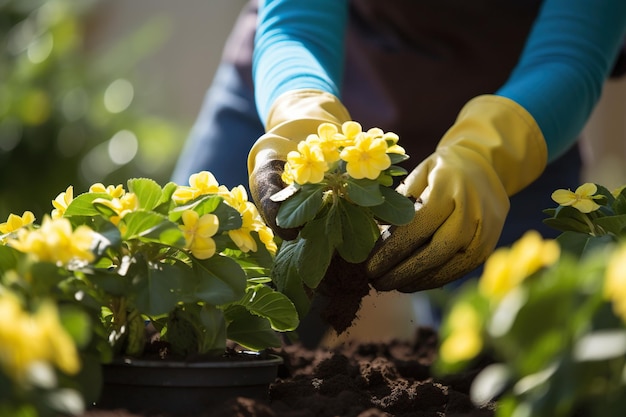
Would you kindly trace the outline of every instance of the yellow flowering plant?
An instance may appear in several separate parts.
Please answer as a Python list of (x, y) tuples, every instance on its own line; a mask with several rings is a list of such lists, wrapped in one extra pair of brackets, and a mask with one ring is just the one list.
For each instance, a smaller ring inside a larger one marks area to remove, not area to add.
[[(188, 186), (169, 183), (162, 187), (152, 180), (144, 178), (129, 179), (127, 186), (95, 184), (86, 192), (75, 195), (72, 185), (53, 200), (53, 210), (38, 223), (32, 213), (12, 214), (0, 228), (0, 320), (29, 321), (22, 336), (13, 326), (0, 326), (0, 385), (16, 386), (28, 369), (28, 363), (44, 362), (70, 377), (83, 369), (83, 355), (74, 352), (89, 347), (98, 365), (118, 357), (141, 357), (156, 339), (163, 348), (157, 353), (170, 359), (202, 359), (225, 355), (230, 340), (248, 350), (258, 351), (281, 345), (280, 332), (295, 330), (299, 315), (290, 299), (274, 289), (268, 274), (277, 248), (271, 229), (266, 226), (241, 185), (230, 190), (219, 184), (211, 173), (205, 171), (191, 175)], [(32, 358), (19, 350), (38, 324), (45, 327), (41, 355), (31, 348), (25, 350)], [(0, 411), (3, 404), (5, 390), (0, 389)], [(55, 322), (55, 310), (61, 323)]]
[(394, 177), (406, 175), (407, 171), (398, 165), (409, 158), (404, 149), (398, 145), (398, 135), (374, 127), (364, 132), (361, 125), (354, 121), (347, 121), (340, 128), (330, 123), (320, 123), (316, 134), (312, 134), (298, 144), (297, 149), (288, 153), (282, 179), (287, 187), (270, 197), (274, 202), (282, 202), (276, 218), (277, 226), (288, 229), (300, 229), (296, 239), (282, 242), (271, 273), (279, 290), (284, 291), (294, 300), (300, 312), (305, 313), (308, 308), (310, 290), (316, 289), (324, 276), (335, 253), (349, 263), (359, 263), (364, 262), (380, 236), (380, 225), (401, 225), (410, 222), (414, 215), (413, 202), (393, 189)]
[(556, 239), (544, 239), (537, 231), (529, 231), (510, 247), (499, 248), (487, 259), (481, 277), (464, 284), (448, 305), (441, 328), (439, 355), (435, 368), (440, 375), (446, 375), (473, 367), (479, 371), (472, 384), (470, 395), (476, 404), (495, 406), (497, 416), (570, 417), (578, 415), (612, 417), (622, 416), (626, 405), (626, 193), (623, 187), (612, 192), (597, 184), (587, 183), (574, 190), (556, 190), (551, 196), (558, 206), (543, 211), (550, 216), (543, 221), (561, 232)]

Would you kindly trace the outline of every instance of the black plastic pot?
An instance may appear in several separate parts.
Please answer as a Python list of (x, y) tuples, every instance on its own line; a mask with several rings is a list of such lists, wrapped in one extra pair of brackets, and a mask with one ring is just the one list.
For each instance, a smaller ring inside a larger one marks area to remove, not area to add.
[(184, 416), (208, 412), (211, 408), (229, 399), (241, 396), (258, 399), (267, 399), (269, 392), (269, 384), (275, 380), (279, 367), (283, 361), (281, 357), (253, 352), (242, 352), (243, 358), (228, 358), (220, 360), (203, 362), (190, 362), (126, 359), (103, 365), (103, 390), (99, 400), (94, 407), (98, 409), (122, 409), (137, 413), (164, 413), (169, 415)]

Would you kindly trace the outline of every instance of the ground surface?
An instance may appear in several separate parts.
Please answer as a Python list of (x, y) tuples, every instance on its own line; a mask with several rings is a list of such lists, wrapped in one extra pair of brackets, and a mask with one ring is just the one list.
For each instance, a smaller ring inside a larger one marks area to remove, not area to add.
[[(469, 386), (476, 372), (470, 371), (450, 377), (432, 377), (431, 367), (436, 355), (437, 334), (429, 328), (419, 328), (414, 343), (391, 342), (387, 344), (355, 344), (332, 351), (306, 349), (299, 345), (286, 346), (277, 352), (285, 361), (275, 382), (271, 384), (269, 401), (246, 398), (229, 399), (219, 406), (197, 416), (228, 417), (377, 417), (381, 416), (390, 417), (490, 417), (494, 415), (492, 406), (479, 408), (472, 404), (468, 396)], [(110, 411), (91, 410), (83, 417), (136, 417), (140, 416), (122, 410)]]

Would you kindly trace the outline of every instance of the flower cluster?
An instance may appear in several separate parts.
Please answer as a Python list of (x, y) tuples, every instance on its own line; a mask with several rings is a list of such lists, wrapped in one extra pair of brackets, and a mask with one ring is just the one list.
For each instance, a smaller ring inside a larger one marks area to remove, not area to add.
[(544, 222), (562, 232), (556, 239), (545, 239), (536, 231), (528, 231), (509, 248), (498, 248), (487, 260), (480, 278), (467, 283), (450, 303), (441, 328), (442, 339), (436, 370), (441, 373), (455, 372), (486, 359), (493, 363), (480, 371), (472, 386), (471, 397), (478, 405), (497, 399), (497, 415), (569, 416), (581, 411), (586, 415), (619, 416), (622, 410), (620, 400), (626, 392), (626, 294), (626, 192), (623, 187), (612, 192), (597, 184), (587, 183), (573, 191), (557, 190), (551, 195), (559, 207), (543, 210), (549, 216)]
[[(293, 302), (270, 286), (269, 272), (277, 248), (272, 230), (264, 223), (242, 185), (231, 189), (219, 184), (209, 171), (191, 175), (188, 186), (169, 183), (162, 187), (146, 177), (130, 179), (126, 186), (95, 184), (86, 192), (76, 195), (71, 185), (52, 201), (53, 210), (38, 223), (33, 213), (12, 214), (0, 226), (0, 390), (0, 409), (17, 413), (21, 404), (32, 405), (32, 398), (47, 398), (58, 391), (77, 393), (51, 381), (62, 380), (75, 387), (74, 376), (97, 368), (89, 361), (107, 362), (118, 356), (141, 356), (147, 344), (156, 337), (168, 344), (170, 353), (176, 357), (223, 355), (228, 339), (252, 351), (282, 344), (277, 332), (294, 330), (299, 322)], [(53, 369), (64, 378), (43, 378), (41, 369)], [(37, 370), (39, 385), (31, 388), (33, 370)], [(81, 392), (85, 404), (98, 399)], [(157, 332), (148, 338), (147, 323)], [(42, 409), (54, 407), (48, 403), (37, 405)], [(76, 410), (54, 409), (61, 414)], [(98, 379), (96, 375), (79, 377)]]
[(399, 138), (395, 133), (389, 132), (385, 133), (380, 128), (373, 128), (363, 132), (360, 123), (349, 121), (342, 124), (340, 133), (336, 125), (329, 123), (322, 123), (318, 128), (317, 134), (310, 134), (306, 140), (299, 143), (296, 151), (292, 151), (288, 154), (282, 178), (286, 184), (296, 183), (302, 185), (308, 183), (321, 183), (327, 175), (342, 174), (344, 168), (346, 173), (353, 179), (366, 179), (375, 180), (393, 164), (389, 154), (399, 155), (406, 157), (405, 150), (397, 144)]
[(300, 228), (297, 239), (283, 242), (277, 255), (272, 275), (278, 289), (289, 295), (292, 300), (301, 300), (296, 303), (300, 313), (305, 313), (308, 307), (308, 297), (324, 277), (332, 258), (336, 253), (349, 263), (359, 263), (364, 261), (380, 237), (379, 224), (396, 225), (408, 224), (414, 216), (413, 201), (393, 190), (393, 177), (406, 175), (407, 171), (398, 164), (408, 159), (404, 149), (398, 145), (398, 135), (375, 128), (364, 131), (359, 123), (350, 120), (339, 127), (330, 123), (319, 124), (316, 134), (311, 134), (297, 145), (297, 149), (288, 153), (282, 177), (287, 187), (270, 197), (273, 201), (282, 203), (275, 219), (277, 225), (283, 228)]

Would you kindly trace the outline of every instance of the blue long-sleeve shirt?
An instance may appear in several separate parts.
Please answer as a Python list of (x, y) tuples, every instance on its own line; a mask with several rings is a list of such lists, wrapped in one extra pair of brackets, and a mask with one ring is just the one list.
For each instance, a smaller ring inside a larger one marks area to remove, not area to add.
[[(626, 0), (545, 0), (528, 38), (520, 59), (507, 82), (494, 93), (511, 99), (521, 105), (533, 116), (543, 133), (547, 143), (550, 161), (554, 159), (571, 146), (584, 126), (600, 96), (603, 84), (609, 73), (626, 34)], [(348, 12), (348, 0), (261, 0), (259, 6), (259, 22), (255, 44), (253, 75), (255, 80), (257, 108), (263, 121), (272, 103), (281, 94), (289, 90), (311, 88), (329, 92), (339, 97), (343, 73), (344, 41)]]

